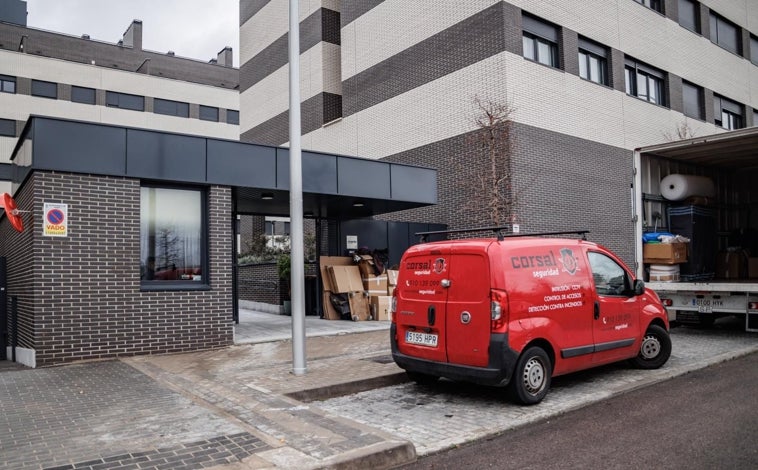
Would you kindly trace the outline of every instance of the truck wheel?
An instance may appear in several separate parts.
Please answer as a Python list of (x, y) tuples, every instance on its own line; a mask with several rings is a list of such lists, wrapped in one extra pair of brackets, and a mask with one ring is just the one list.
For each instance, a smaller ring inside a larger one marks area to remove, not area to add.
[(406, 371), (407, 376), (414, 382), (419, 385), (425, 386), (432, 385), (438, 381), (439, 377), (433, 375), (416, 372)]
[(526, 405), (533, 405), (539, 403), (546, 395), (551, 384), (552, 366), (550, 359), (545, 351), (538, 347), (531, 347), (522, 353), (519, 359), (508, 387), (512, 398), (519, 403)]
[(663, 328), (657, 325), (650, 325), (643, 338), (639, 353), (635, 358), (631, 360), (633, 365), (642, 369), (657, 369), (667, 362), (671, 353), (671, 340), (667, 331)]

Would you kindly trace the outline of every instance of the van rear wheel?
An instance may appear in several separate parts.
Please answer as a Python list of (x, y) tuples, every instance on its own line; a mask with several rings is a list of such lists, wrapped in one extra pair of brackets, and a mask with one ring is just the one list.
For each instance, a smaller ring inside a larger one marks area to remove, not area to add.
[(439, 377), (433, 375), (410, 371), (406, 371), (407, 376), (413, 381), (417, 384), (425, 386), (432, 385), (438, 381)]
[(533, 405), (539, 403), (546, 395), (550, 387), (551, 382), (552, 366), (550, 359), (546, 352), (541, 347), (530, 347), (520, 356), (508, 387), (512, 398), (519, 403), (526, 405)]

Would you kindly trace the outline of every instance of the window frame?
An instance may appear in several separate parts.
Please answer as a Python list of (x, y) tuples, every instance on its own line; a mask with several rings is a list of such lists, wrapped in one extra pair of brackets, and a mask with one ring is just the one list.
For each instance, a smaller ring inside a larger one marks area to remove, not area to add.
[[(145, 97), (141, 95), (135, 95), (126, 93), (107, 90), (106, 93), (106, 107), (144, 112), (145, 108)], [(139, 102), (140, 106), (132, 105), (132, 99), (137, 99), (133, 102)]]
[[(211, 122), (219, 122), (219, 108), (217, 107), (203, 105), (199, 105), (199, 112), (198, 119)], [(215, 115), (215, 119), (208, 116), (207, 112), (213, 112)]]
[(754, 65), (758, 66), (758, 37), (752, 34), (750, 36), (750, 53), (751, 55), (750, 60)]
[(58, 85), (56, 82), (52, 82), (43, 80), (32, 79), (30, 92), (31, 96), (40, 97), (50, 99), (58, 99), (58, 90), (57, 92)]
[[(140, 185), (140, 254), (138, 262), (138, 274), (140, 278), (140, 290), (174, 290), (178, 291), (195, 290), (210, 290), (210, 244), (209, 240), (210, 230), (210, 222), (208, 201), (209, 193), (209, 188), (200, 186), (186, 185), (176, 185), (147, 181), (142, 181)], [(142, 243), (142, 228), (143, 224), (142, 215), (142, 188), (152, 188), (170, 190), (191, 191), (199, 193), (200, 201), (200, 235), (201, 239), (199, 243), (201, 280), (197, 281), (190, 279), (163, 280), (157, 279), (144, 279), (143, 271), (146, 267), (147, 261), (142, 259), (143, 248)]]
[[(682, 111), (685, 116), (703, 121), (705, 120), (705, 111), (704, 88), (686, 81), (682, 81)], [(688, 96), (686, 90), (690, 89), (697, 94), (697, 115), (695, 115), (688, 113)]]
[(661, 14), (664, 14), (664, 0), (634, 0), (635, 2)]
[[(0, 92), (12, 94), (16, 94), (17, 86), (17, 77), (13, 76), (5, 75), (0, 74)], [(12, 89), (13, 90), (9, 91), (5, 88), (8, 88), (11, 83), (12, 85)]]
[[(226, 121), (228, 124), (239, 125), (239, 110), (235, 110), (227, 109), (226, 114)], [(230, 119), (230, 115), (235, 116), (237, 117), (234, 119)]]
[[(608, 48), (588, 39), (579, 37), (578, 55), (579, 61), (579, 76), (584, 79), (605, 86), (609, 86), (608, 58)], [(599, 80), (594, 80), (591, 73), (592, 69), (591, 64), (592, 59), (597, 60), (599, 73), (600, 75)], [(588, 72), (586, 77), (582, 75), (582, 68), (583, 60), (585, 69)]]
[[(714, 94), (714, 124), (726, 130), (734, 130), (746, 127), (745, 108), (742, 104), (719, 95)], [(725, 117), (728, 124), (728, 126), (724, 126)], [(734, 125), (736, 121), (736, 126)]]
[[(698, 1), (693, 0), (678, 0), (678, 14), (679, 12), (678, 24), (688, 30), (697, 34), (701, 34), (700, 10)], [(692, 6), (692, 18), (685, 18), (692, 21), (692, 27), (689, 26), (689, 20), (686, 25), (682, 22), (683, 16), (682, 12), (690, 12), (683, 8), (683, 4)]]
[[(96, 89), (87, 87), (72, 85), (71, 94), (71, 101), (77, 103), (95, 105), (96, 103)], [(81, 94), (86, 92), (88, 96), (87, 95), (86, 99), (81, 98)], [(89, 96), (91, 93), (91, 100)]]
[(189, 103), (178, 101), (159, 98), (154, 98), (153, 103), (153, 112), (156, 114), (172, 116), (185, 118), (189, 118)]
[[(665, 72), (630, 58), (625, 58), (625, 90), (627, 95), (659, 106), (668, 107), (668, 98), (666, 94), (666, 77)], [(649, 90), (651, 81), (655, 84), (658, 91), (659, 100), (652, 100)], [(645, 88), (648, 92), (643, 95), (640, 95), (639, 85), (641, 76), (645, 78)], [(630, 79), (633, 73), (634, 79)]]
[[(0, 137), (16, 137), (16, 126), (17, 128), (16, 120), (0, 118)], [(6, 130), (6, 129), (10, 130), (7, 133)], [(12, 127), (12, 134), (10, 131)]]
[[(737, 55), (741, 55), (743, 50), (741, 28), (737, 25), (711, 10), (709, 19), (710, 29), (710, 41), (723, 49), (733, 53)], [(734, 36), (735, 44), (733, 49), (726, 43), (726, 39), (722, 40), (722, 28), (718, 27), (721, 25), (735, 29), (734, 30)]]
[[(553, 68), (560, 69), (559, 28), (558, 26), (538, 18), (525, 13), (522, 16), (522, 41), (523, 57), (531, 61)], [(544, 57), (544, 53), (542, 47), (547, 47), (547, 53), (548, 57)], [(549, 60), (547, 62), (541, 59)], [(528, 50), (532, 51), (528, 54)]]

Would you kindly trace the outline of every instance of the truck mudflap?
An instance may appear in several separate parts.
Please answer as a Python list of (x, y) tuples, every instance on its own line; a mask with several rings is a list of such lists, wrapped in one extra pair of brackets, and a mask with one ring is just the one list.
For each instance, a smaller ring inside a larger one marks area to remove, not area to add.
[(491, 334), (489, 347), (490, 355), (487, 367), (477, 367), (432, 361), (418, 358), (400, 353), (398, 347), (396, 339), (396, 325), (392, 323), (390, 332), (392, 357), (397, 365), (407, 371), (420, 373), (457, 380), (492, 386), (505, 386), (509, 382), (518, 359), (519, 354), (508, 346), (508, 335), (503, 333)]

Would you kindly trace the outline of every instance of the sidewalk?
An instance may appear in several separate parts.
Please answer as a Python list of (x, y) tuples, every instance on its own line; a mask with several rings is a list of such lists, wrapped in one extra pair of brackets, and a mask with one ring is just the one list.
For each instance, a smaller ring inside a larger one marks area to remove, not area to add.
[[(644, 371), (643, 380), (625, 370), (598, 372), (596, 378), (579, 377), (577, 386), (558, 387), (549, 394), (544, 406), (521, 408), (488, 396), (478, 397), (480, 408), (466, 410), (472, 400), (464, 396), (457, 405), (441, 391), (421, 407), (416, 403), (417, 389), (408, 383), (389, 355), (388, 322), (363, 322), (329, 321), (306, 317), (307, 374), (298, 376), (292, 374), (292, 344), (290, 340), (265, 341), (283, 334), (289, 337), (290, 317), (244, 311), (235, 337), (243, 343), (221, 350), (175, 355), (134, 357), (115, 361), (86, 363), (47, 369), (0, 370), (0, 469), (84, 468), (89, 469), (189, 469), (206, 468), (231, 469), (387, 468), (415, 460), (417, 452), (426, 453), (456, 445), (459, 441), (495, 432), (581, 406), (598, 399), (661, 380), (740, 355), (758, 351), (755, 335), (733, 334), (711, 336), (696, 330), (673, 331), (674, 353), (669, 364), (658, 371)], [(437, 406), (454, 406), (479, 428), (474, 431), (443, 414), (435, 418)], [(437, 427), (438, 418), (447, 423)]]

